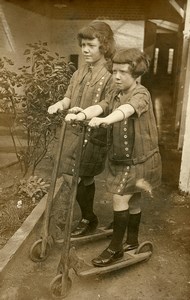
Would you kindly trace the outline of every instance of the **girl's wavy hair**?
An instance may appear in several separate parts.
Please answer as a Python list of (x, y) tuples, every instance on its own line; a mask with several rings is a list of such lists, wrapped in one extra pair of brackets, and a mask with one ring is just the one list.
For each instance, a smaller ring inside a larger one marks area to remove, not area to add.
[(132, 48), (128, 49), (121, 49), (116, 52), (113, 58), (112, 62), (118, 64), (129, 64), (129, 71), (133, 78), (137, 78), (148, 72), (150, 64), (150, 60), (148, 56), (144, 52), (137, 48)]
[(84, 27), (79, 31), (77, 36), (80, 48), (82, 45), (82, 39), (87, 39), (91, 40), (95, 38), (99, 39), (100, 45), (100, 52), (103, 53), (105, 58), (110, 60), (113, 56), (115, 52), (115, 44), (114, 35), (112, 30), (108, 24), (102, 21), (97, 20), (92, 22), (85, 27)]

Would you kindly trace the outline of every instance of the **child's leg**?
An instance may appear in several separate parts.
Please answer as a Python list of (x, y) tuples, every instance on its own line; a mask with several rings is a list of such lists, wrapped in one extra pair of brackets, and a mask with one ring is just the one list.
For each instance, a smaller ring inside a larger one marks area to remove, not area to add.
[(129, 218), (127, 232), (127, 239), (123, 246), (124, 246), (124, 250), (127, 251), (137, 248), (139, 244), (138, 242), (138, 238), (139, 228), (141, 217), (141, 209), (140, 205), (141, 193), (139, 192), (140, 193), (135, 193), (131, 198), (129, 202)]
[(98, 220), (95, 214), (94, 215), (93, 207), (95, 191), (95, 187), (94, 178), (92, 177), (83, 177), (78, 185), (77, 194), (76, 198), (78, 203), (81, 210), (82, 218), (77, 227), (73, 230), (71, 235), (74, 237), (78, 237), (91, 233), (96, 229), (98, 224)]
[(113, 207), (114, 213), (113, 228), (113, 232), (112, 239), (109, 246), (103, 251), (101, 255), (91, 261), (96, 266), (104, 266), (109, 264), (123, 257), (123, 240), (127, 225), (128, 221), (129, 209), (129, 201), (132, 196), (133, 195), (126, 195), (122, 196), (114, 194), (113, 199)]
[(122, 243), (125, 232), (127, 226), (129, 215), (129, 201), (132, 195), (125, 195), (123, 196), (115, 194), (113, 197), (113, 209), (114, 213), (113, 222), (113, 234), (111, 242), (109, 246), (109, 248), (115, 251), (123, 250), (122, 249)]

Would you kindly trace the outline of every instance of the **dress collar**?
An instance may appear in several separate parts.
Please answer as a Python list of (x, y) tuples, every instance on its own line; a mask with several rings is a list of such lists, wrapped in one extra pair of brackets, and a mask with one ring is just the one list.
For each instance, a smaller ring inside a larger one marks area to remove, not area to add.
[[(104, 76), (108, 71), (105, 66), (106, 64), (106, 60), (103, 58), (102, 58), (93, 65), (91, 65), (92, 73), (92, 79), (90, 81), (90, 86), (92, 86), (98, 81), (102, 78), (104, 79)], [(80, 83), (81, 83), (88, 72), (89, 70), (89, 64), (85, 64), (80, 70), (79, 68), (80, 79)]]

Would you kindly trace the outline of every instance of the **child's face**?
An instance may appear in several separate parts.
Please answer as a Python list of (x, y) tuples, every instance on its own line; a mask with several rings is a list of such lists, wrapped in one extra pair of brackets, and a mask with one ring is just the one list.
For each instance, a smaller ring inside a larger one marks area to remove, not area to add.
[(114, 63), (113, 66), (112, 71), (113, 69), (113, 78), (116, 85), (119, 89), (123, 91), (126, 90), (130, 90), (136, 83), (136, 79), (134, 79), (130, 73), (129, 68), (129, 64), (118, 64)]
[(87, 39), (82, 39), (82, 46), (81, 44), (82, 53), (86, 62), (90, 64), (92, 64), (96, 62), (101, 59), (101, 58), (105, 56), (100, 52), (100, 43), (98, 39), (96, 38), (95, 38), (91, 40)]

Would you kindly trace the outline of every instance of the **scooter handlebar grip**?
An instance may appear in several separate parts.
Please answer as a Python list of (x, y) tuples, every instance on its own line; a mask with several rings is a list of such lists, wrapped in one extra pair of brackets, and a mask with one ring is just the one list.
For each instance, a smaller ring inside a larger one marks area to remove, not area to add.
[[(78, 120), (73, 120), (72, 124), (74, 125), (87, 126), (88, 126), (88, 125), (90, 121), (88, 120), (76, 121)], [(102, 123), (102, 125), (101, 123), (99, 127), (102, 128), (107, 128), (110, 126), (104, 123)]]

